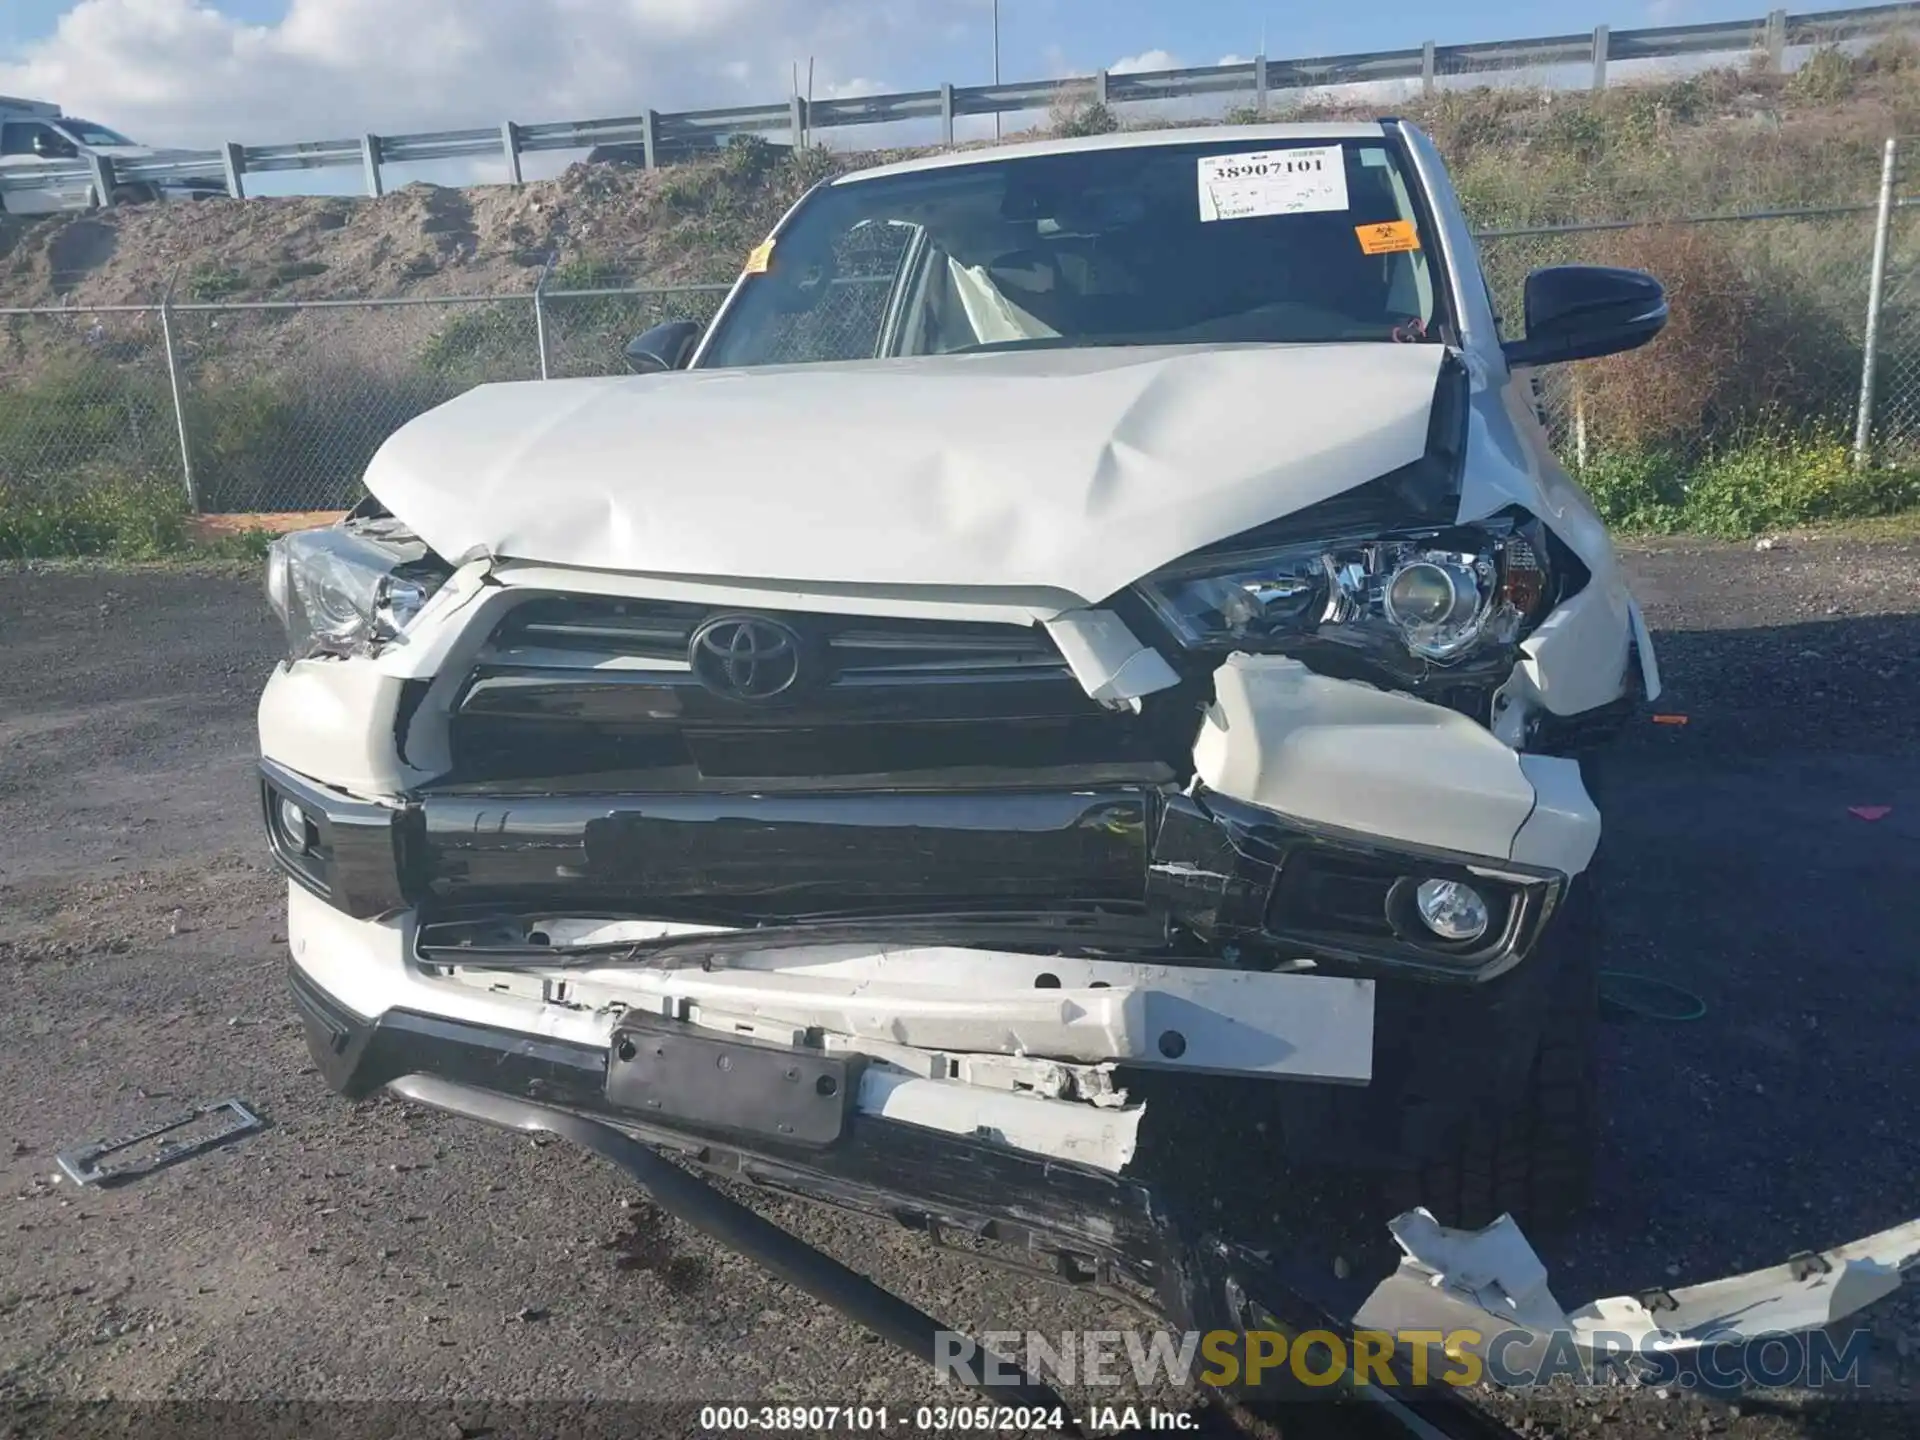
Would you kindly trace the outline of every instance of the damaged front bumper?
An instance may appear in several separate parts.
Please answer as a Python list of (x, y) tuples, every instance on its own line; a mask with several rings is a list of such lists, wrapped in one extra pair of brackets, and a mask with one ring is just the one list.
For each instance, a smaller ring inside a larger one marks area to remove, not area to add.
[[(375, 1023), (402, 1011), (582, 1043), (604, 1060), (617, 1018), (632, 1014), (747, 1041), (848, 1057), (864, 1069), (848, 1103), (951, 1133), (992, 1132), (1014, 1147), (1118, 1170), (1132, 1157), (1141, 1106), (1125, 1104), (1115, 1067), (1276, 1080), (1272, 1106), (1290, 1153), (1328, 1163), (1407, 1164), (1438, 1156), (1469, 1113), (1517, 1089), (1529, 1064), (1552, 965), (1539, 962), (1600, 827), (1573, 760), (1519, 755), (1466, 717), (1405, 696), (1325, 678), (1288, 659), (1235, 656), (1219, 668), (1187, 788), (1125, 766), (979, 788), (817, 788), (640, 793), (430, 783), (377, 801), (357, 798), (269, 759), (261, 763), (262, 813), (274, 855), (292, 878), (290, 928), (297, 966), (347, 1012)], [(1487, 906), (1483, 933), (1451, 942), (1423, 928), (1408, 896), (1432, 880), (1469, 885)], [(262, 704), (263, 731), (293, 729), (289, 699), (310, 700), (311, 666), (280, 672)], [(348, 1072), (328, 1064), (341, 1089), (386, 1082)]]
[[(1367, 1293), (1365, 1280), (1328, 1279), (1336, 1268), (1280, 1246), (1256, 1250), (1201, 1231), (1146, 1185), (1085, 1166), (1022, 1155), (985, 1137), (946, 1136), (880, 1119), (862, 1119), (825, 1155), (702, 1142), (566, 1104), (515, 1099), (496, 1090), (497, 1074), (453, 1080), (475, 1061), (533, 1073), (561, 1060), (527, 1045), (509, 1060), (450, 1027), (423, 1024), (388, 1050), (413, 1052), (422, 1068), (386, 1082), (398, 1097), (509, 1129), (553, 1133), (619, 1166), (662, 1208), (946, 1375), (954, 1331), (662, 1157), (775, 1194), (799, 1196), (911, 1224), (937, 1243), (1121, 1298), (1195, 1336), (1240, 1335), (1226, 1353), (1251, 1356), (1311, 1344), (1354, 1355), (1300, 1393), (1284, 1367), (1266, 1380), (1239, 1366), (1217, 1384), (1245, 1399), (1297, 1395), (1348, 1401), (1346, 1433), (1417, 1436), (1424, 1440), (1488, 1440), (1513, 1433), (1440, 1377), (1474, 1354), (1495, 1382), (1546, 1375), (1542, 1357), (1569, 1343), (1580, 1357), (1571, 1371), (1614, 1385), (1638, 1373), (1618, 1362), (1730, 1347), (1746, 1348), (1839, 1322), (1895, 1290), (1920, 1259), (1920, 1220), (1768, 1269), (1705, 1284), (1598, 1300), (1568, 1314), (1546, 1289), (1544, 1268), (1508, 1217), (1479, 1232), (1447, 1231), (1418, 1209), (1392, 1222), (1405, 1256), (1398, 1270)], [(998, 1401), (1054, 1411), (1060, 1433), (1082, 1433), (1047, 1383), (1002, 1360), (957, 1373)], [(296, 992), (314, 1042), (380, 1049), (296, 976)], [(1694, 1384), (1715, 1371), (1662, 1365), (1657, 1378)], [(1564, 1354), (1551, 1371), (1570, 1373)]]

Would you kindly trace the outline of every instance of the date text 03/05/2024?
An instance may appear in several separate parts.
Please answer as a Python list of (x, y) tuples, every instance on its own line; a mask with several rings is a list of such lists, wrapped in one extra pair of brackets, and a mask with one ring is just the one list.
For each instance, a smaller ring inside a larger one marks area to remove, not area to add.
[(911, 1408), (868, 1405), (814, 1405), (704, 1405), (698, 1418), (701, 1431), (715, 1433), (815, 1433), (838, 1430), (854, 1433), (889, 1433), (897, 1428), (909, 1434), (970, 1433), (988, 1434), (1057, 1433), (1078, 1422), (1092, 1432), (1141, 1430), (1174, 1433), (1198, 1429), (1198, 1420), (1190, 1411), (1152, 1406), (1097, 1405), (1072, 1416), (1062, 1407), (989, 1405), (923, 1405)]

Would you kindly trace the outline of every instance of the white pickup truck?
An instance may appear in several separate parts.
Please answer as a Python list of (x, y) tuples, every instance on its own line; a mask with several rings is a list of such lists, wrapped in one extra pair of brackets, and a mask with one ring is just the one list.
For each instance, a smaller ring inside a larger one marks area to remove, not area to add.
[(103, 204), (204, 198), (227, 193), (221, 181), (200, 178), (115, 184), (111, 196), (100, 196), (93, 172), (85, 161), (97, 155), (118, 163), (163, 158), (168, 152), (144, 146), (101, 124), (65, 114), (53, 103), (0, 96), (0, 213), (31, 215), (93, 209)]

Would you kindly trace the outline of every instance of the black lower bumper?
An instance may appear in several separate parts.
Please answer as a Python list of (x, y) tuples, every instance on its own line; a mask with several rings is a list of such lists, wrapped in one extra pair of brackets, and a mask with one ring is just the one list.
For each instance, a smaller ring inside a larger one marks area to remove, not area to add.
[[(1119, 781), (939, 792), (872, 790), (815, 793), (507, 795), (430, 793), (390, 806), (357, 801), (263, 760), (261, 800), (271, 851), (292, 877), (347, 913), (363, 918), (414, 906), (427, 918), (560, 913), (696, 918), (746, 927), (848, 917), (1076, 907), (1144, 915), (1221, 952), (1231, 946), (1256, 964), (1309, 956), (1334, 973), (1409, 975), (1442, 985), (1476, 985), (1519, 965), (1538, 944), (1565, 886), (1565, 876), (1519, 864), (1314, 826), (1204, 791), (1192, 795)], [(1447, 943), (1421, 926), (1408, 896), (1422, 879), (1459, 880), (1483, 894), (1490, 918), (1482, 935)]]

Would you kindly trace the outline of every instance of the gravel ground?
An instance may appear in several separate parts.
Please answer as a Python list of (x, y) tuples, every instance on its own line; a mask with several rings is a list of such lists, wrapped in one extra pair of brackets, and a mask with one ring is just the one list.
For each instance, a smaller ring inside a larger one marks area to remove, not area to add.
[[(311, 1402), (357, 1431), (472, 1437), (498, 1425), (503, 1406), (594, 1397), (640, 1407), (595, 1412), (629, 1434), (697, 1427), (666, 1401), (906, 1402), (957, 1396), (832, 1314), (653, 1212), (614, 1171), (585, 1156), (380, 1099), (353, 1106), (327, 1093), (309, 1066), (283, 990), (282, 888), (261, 861), (251, 787), (252, 706), (276, 642), (252, 573), (57, 569), (0, 573), (0, 963), (9, 1041), (0, 1051), (0, 1391), (15, 1427), (69, 1429), (85, 1418), (62, 1403), (100, 1399)], [(1710, 1007), (1695, 1024), (1609, 1026), (1602, 1197), (1586, 1225), (1540, 1242), (1562, 1301), (1707, 1278), (1871, 1232), (1920, 1212), (1920, 1108), (1912, 1104), (1920, 777), (1920, 545), (1804, 539), (1771, 550), (1667, 543), (1630, 556), (1670, 689), (1655, 708), (1686, 724), (1640, 723), (1622, 745), (1608, 834), (1619, 899), (1609, 964), (1678, 980)], [(1538, 1435), (1895, 1435), (1920, 1425), (1920, 1304), (1898, 1295), (1874, 1311), (1868, 1377), (1880, 1402), (1782, 1397), (1729, 1410), (1647, 1395), (1500, 1400), (1510, 1421)], [(757, 1202), (778, 1220), (961, 1328), (1053, 1331), (1137, 1326), (1130, 1311), (938, 1254), (907, 1232), (794, 1204)], [(52, 1181), (54, 1151), (234, 1094), (267, 1118), (265, 1132), (117, 1191), (81, 1192)], [(1235, 1198), (1277, 1189), (1286, 1177), (1234, 1175)], [(1193, 1395), (1099, 1394), (1191, 1407)], [(412, 1402), (342, 1412), (336, 1402)], [(1289, 1412), (1279, 1434), (1312, 1428)], [(1869, 822), (1850, 807), (1892, 807)]]

